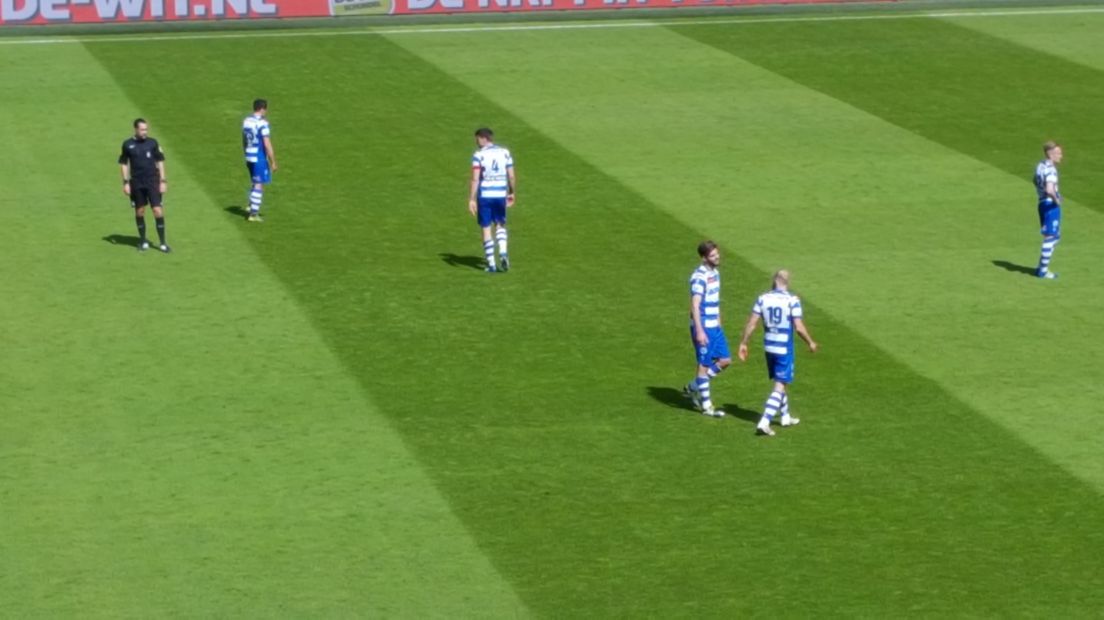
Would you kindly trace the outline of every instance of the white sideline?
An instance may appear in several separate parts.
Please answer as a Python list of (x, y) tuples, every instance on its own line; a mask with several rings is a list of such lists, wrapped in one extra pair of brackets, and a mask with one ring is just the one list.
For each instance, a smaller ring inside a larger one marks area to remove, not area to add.
[(49, 38), (27, 39), (22, 38), (0, 39), (0, 45), (45, 45), (75, 43), (141, 42), (177, 40), (236, 39), (367, 35), (441, 34), (503, 31), (507, 32), (571, 30), (736, 24), (821, 22), (921, 19), (947, 19), (977, 17), (1005, 17), (1104, 13), (1104, 7), (1058, 7), (1033, 9), (973, 9), (901, 13), (853, 15), (821, 15), (777, 17), (675, 18), (652, 20), (621, 20), (531, 24), (523, 24), (417, 27), (381, 27), (362, 29), (332, 28), (254, 32), (215, 32), (186, 34), (61, 36)]

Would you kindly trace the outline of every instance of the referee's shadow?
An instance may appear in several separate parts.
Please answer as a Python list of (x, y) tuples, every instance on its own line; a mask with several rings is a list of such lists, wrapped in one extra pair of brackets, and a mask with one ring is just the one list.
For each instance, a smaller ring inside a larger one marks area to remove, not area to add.
[[(698, 413), (690, 399), (685, 396), (681, 389), (665, 386), (648, 386), (647, 390), (649, 397), (673, 409), (678, 409)], [(735, 403), (727, 403), (723, 404), (717, 403), (717, 405), (727, 416), (755, 423), (761, 418), (761, 412), (746, 409)]]
[(137, 248), (140, 242), (139, 237), (131, 235), (114, 234), (110, 234), (102, 237), (102, 240), (114, 245), (120, 245), (126, 247)]

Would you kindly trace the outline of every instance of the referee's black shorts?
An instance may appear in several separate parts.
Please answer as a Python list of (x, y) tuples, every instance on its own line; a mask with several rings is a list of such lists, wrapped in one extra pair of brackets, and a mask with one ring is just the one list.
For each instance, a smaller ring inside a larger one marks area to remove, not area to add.
[(158, 184), (146, 184), (144, 185), (132, 185), (130, 194), (131, 206), (135, 208), (142, 207), (149, 205), (155, 207), (162, 207), (162, 195), (159, 190)]

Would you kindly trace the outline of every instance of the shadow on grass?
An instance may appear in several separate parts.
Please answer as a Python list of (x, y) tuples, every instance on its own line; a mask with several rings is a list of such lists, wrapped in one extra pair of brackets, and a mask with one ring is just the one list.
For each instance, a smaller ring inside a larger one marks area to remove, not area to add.
[[(649, 386), (647, 390), (649, 397), (671, 408), (694, 412), (698, 412), (689, 398), (685, 396), (681, 389), (664, 386)], [(761, 416), (760, 412), (746, 409), (735, 403), (730, 403), (719, 406), (728, 416), (755, 423)]]
[(241, 218), (245, 218), (249, 215), (248, 210), (240, 206), (236, 205), (232, 205), (225, 208), (224, 211), (230, 214)]
[(681, 389), (674, 388), (667, 386), (649, 386), (647, 389), (648, 395), (655, 400), (672, 408), (696, 412), (697, 410), (689, 398), (685, 396)]
[(485, 258), (477, 256), (463, 256), (452, 253), (440, 253), (439, 256), (442, 261), (453, 267), (465, 267), (479, 270), (483, 270), (486, 265)]
[(140, 242), (140, 238), (132, 235), (114, 234), (110, 234), (103, 237), (102, 240), (114, 245), (119, 245), (132, 248), (137, 248)]
[(757, 410), (750, 410), (742, 407), (738, 404), (734, 403), (720, 405), (721, 410), (725, 412), (727, 416), (746, 421), (756, 425), (762, 416), (762, 412)]
[(993, 260), (992, 264), (997, 267), (1004, 269), (1011, 272), (1020, 273), (1033, 276), (1034, 277), (1036, 273), (1036, 268), (1012, 263), (1004, 260)]

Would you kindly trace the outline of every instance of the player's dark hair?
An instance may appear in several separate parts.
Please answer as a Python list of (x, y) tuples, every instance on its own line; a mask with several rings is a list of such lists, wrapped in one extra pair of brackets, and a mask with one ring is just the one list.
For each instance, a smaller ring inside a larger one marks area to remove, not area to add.
[(1060, 148), (1062, 146), (1058, 142), (1051, 140), (1046, 142), (1045, 142), (1043, 146), (1044, 154), (1049, 155), (1051, 151), (1052, 151), (1056, 148)]
[(493, 140), (494, 132), (489, 128), (483, 127), (476, 130), (474, 135), (477, 137), (481, 137), (489, 140)]
[(148, 122), (144, 119), (142, 118), (138, 118), (133, 121), (133, 126), (136, 130), (140, 124), (146, 123)]
[(263, 99), (255, 99), (253, 102), (253, 111), (259, 111), (263, 109), (267, 109), (268, 105), (267, 100)]
[(700, 257), (704, 258), (708, 256), (712, 251), (718, 247), (716, 243), (711, 240), (706, 240), (699, 244), (697, 251)]

